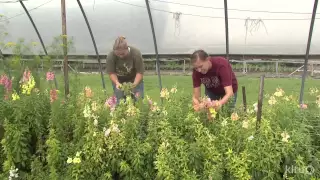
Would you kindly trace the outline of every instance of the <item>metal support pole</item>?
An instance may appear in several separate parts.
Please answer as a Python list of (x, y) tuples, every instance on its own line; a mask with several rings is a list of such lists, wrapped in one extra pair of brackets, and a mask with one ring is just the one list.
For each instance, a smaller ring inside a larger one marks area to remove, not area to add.
[(91, 29), (90, 25), (83, 8), (81, 4), (80, 0), (77, 0), (79, 6), (81, 10), (83, 15), (89, 31), (94, 47), (97, 57), (97, 58), (99, 65), (99, 69), (101, 76), (102, 84), (104, 91), (105, 96), (106, 94), (106, 89), (105, 82), (103, 74), (101, 62), (100, 57), (98, 52), (96, 43)]
[(299, 103), (302, 104), (303, 104), (304, 88), (306, 76), (308, 66), (308, 62), (310, 47), (312, 36), (314, 24), (317, 9), (318, 1), (319, 0), (315, 0), (314, 3), (313, 11), (312, 16), (309, 32), (309, 36), (308, 39), (306, 52), (304, 65), (304, 69), (302, 77), (302, 82), (301, 86), (300, 95)]
[(65, 92), (65, 97), (67, 100), (69, 93), (69, 86), (68, 69), (68, 64), (67, 47), (67, 35), (66, 18), (66, 13), (65, 0), (61, 0), (61, 9), (62, 25), (62, 29), (63, 47), (64, 57), (63, 68), (64, 74)]
[[(148, 0), (145, 0), (148, 12), (151, 28), (153, 37), (154, 45), (156, 56), (156, 66), (158, 77), (160, 91), (161, 93), (162, 87), (162, 83), (160, 73), (160, 66), (158, 52), (156, 39), (154, 27), (151, 13), (150, 9), (149, 2)], [(163, 102), (163, 100), (161, 97), (161, 102)]]
[(256, 130), (258, 130), (260, 126), (262, 114), (263, 97), (264, 91), (264, 81), (265, 75), (262, 75), (260, 78), (260, 86), (259, 88), (258, 103), (257, 120), (256, 123)]
[[(41, 44), (44, 51), (45, 55), (48, 55), (47, 51), (44, 44), (41, 36), (31, 16), (24, 4), (22, 0), (19, 0), (20, 3), (27, 15), (28, 15), (29, 19), (33, 26), (36, 32)], [(57, 82), (56, 77), (54, 79), (55, 87), (58, 88), (58, 86)]]
[(225, 21), (225, 29), (226, 45), (226, 56), (229, 62), (229, 37), (228, 22), (228, 11), (227, 0), (224, 0), (224, 5)]

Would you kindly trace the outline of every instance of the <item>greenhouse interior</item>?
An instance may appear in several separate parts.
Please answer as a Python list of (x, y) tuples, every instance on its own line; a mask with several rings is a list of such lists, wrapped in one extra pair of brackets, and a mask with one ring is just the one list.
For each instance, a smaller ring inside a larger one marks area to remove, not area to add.
[(0, 0), (0, 179), (67, 179), (209, 179), (246, 180), (279, 179), (320, 180), (320, 12), (317, 0), (242, 0), (76, 0)]

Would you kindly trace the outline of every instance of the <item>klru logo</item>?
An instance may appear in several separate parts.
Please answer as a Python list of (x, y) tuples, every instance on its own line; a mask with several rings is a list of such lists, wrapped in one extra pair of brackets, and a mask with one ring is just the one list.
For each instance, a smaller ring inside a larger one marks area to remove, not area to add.
[(292, 174), (309, 174), (309, 175), (313, 174), (315, 170), (313, 166), (310, 165), (306, 166), (298, 167), (300, 166), (292, 166), (294, 165), (288, 166), (286, 164), (285, 169), (285, 173)]

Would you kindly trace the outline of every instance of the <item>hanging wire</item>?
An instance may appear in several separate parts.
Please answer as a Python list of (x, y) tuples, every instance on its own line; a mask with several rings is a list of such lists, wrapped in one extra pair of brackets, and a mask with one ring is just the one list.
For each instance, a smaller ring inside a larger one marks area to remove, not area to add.
[(182, 13), (181, 12), (177, 12), (173, 14), (173, 18), (175, 19), (175, 30), (174, 35), (176, 35), (176, 31), (178, 28), (178, 35), (180, 35), (180, 17)]
[(268, 34), (267, 28), (266, 27), (262, 19), (261, 18), (257, 19), (251, 19), (249, 16), (246, 20), (245, 18), (245, 26), (244, 24), (246, 32), (245, 33), (245, 44), (244, 48), (243, 59), (245, 59), (246, 50), (247, 42), (247, 38), (248, 30), (252, 36), (252, 31), (256, 31), (255, 32), (259, 30), (261, 24), (262, 24), (267, 34)]
[[(181, 13), (181, 15), (191, 16), (204, 18), (223, 19), (224, 19), (224, 17), (212, 16), (201, 15), (197, 14), (185, 13)], [(292, 19), (294, 18), (289, 19), (283, 18), (275, 18), (277, 19), (269, 18), (263, 18), (264, 21), (270, 20), (277, 21), (275, 20), (283, 21), (287, 21), (294, 20), (292, 21), (306, 20), (310, 20), (310, 18), (298, 18)], [(282, 13), (301, 14), (310, 14), (312, 13), (296, 12), (280, 12), (262, 11), (243, 10), (239, 9), (227, 9), (229, 10), (248, 11), (253, 12), (257, 12), (276, 13)], [(120, 3), (129, 5), (137, 7), (146, 9), (146, 7), (144, 6), (139, 5), (125, 2), (117, 0), (112, 0), (119, 3)], [(168, 13), (173, 14), (177, 13), (175, 12), (169, 11), (161, 9), (151, 8), (149, 8), (156, 11)], [(36, 7), (29, 10), (28, 9), (29, 12), (39, 8), (49, 3), (54, 0), (49, 0), (51, 1), (42, 4)], [(25, 13), (21, 13), (16, 15), (7, 18), (7, 20), (26, 14)], [(245, 20), (245, 18), (241, 18), (232, 17), (227, 19), (231, 20)], [(191, 6), (197, 7), (201, 7), (206, 8), (204, 6), (188, 5)], [(162, 1), (162, 2), (173, 3), (173, 2)], [(152, 1), (157, 1), (161, 2), (161, 0), (154, 0)], [(186, 5), (188, 4), (184, 4), (178, 3), (182, 5)], [(213, 7), (206, 7), (207, 8), (215, 8)], [(2, 22), (5, 20), (1, 20), (0, 22)], [(320, 19), (320, 18), (314, 18), (316, 19)]]
[[(294, 21), (303, 20), (310, 20), (310, 18), (294, 18), (296, 19), (290, 18), (291, 19), (283, 18), (275, 18), (277, 19), (271, 18), (261, 18), (265, 21), (269, 20), (273, 20), (276, 21), (276, 20), (285, 21), (296, 20)], [(224, 19), (224, 17), (215, 16), (211, 16), (195, 14), (185, 13), (181, 13), (181, 15), (191, 16), (198, 17), (207, 18), (220, 19)], [(130, 3), (117, 0), (113, 0), (113, 1), (124, 4), (141, 8), (145, 8), (144, 9), (147, 7), (139, 5)], [(176, 13), (176, 12), (160, 9), (153, 8), (149, 8), (155, 11), (163, 12), (172, 14)], [(246, 20), (246, 18), (242, 18), (241, 18), (232, 17), (227, 19), (231, 20)], [(316, 19), (320, 19), (320, 18), (316, 18)]]
[[(256, 12), (263, 13), (280, 14), (311, 14), (313, 13), (299, 12), (290, 12), (274, 11), (260, 11), (256, 10), (240, 9), (236, 9), (228, 8), (228, 11), (232, 11), (249, 12)], [(196, 5), (180, 3), (168, 1), (158, 0), (151, 0), (153, 1), (163, 3), (173, 4), (185, 6), (195, 7), (202, 8), (213, 9), (220, 10), (224, 10), (224, 8), (219, 8), (215, 7), (205, 6)], [(320, 13), (316, 13), (319, 14), (320, 14)]]
[[(39, 5), (40, 6), (38, 6), (35, 7), (27, 10), (30, 12), (39, 8), (53, 1), (54, 0), (50, 0), (50, 1), (44, 3)], [(21, 13), (20, 13), (16, 15), (9, 17), (4, 20), (1, 20), (0, 22), (4, 22), (6, 20), (12, 19), (19, 16), (26, 14), (25, 12)]]

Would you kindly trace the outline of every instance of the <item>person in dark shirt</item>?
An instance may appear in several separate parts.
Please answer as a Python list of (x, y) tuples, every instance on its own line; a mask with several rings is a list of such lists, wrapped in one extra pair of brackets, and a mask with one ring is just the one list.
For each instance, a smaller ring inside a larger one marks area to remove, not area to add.
[(106, 64), (106, 70), (109, 75), (109, 77), (112, 82), (114, 93), (117, 99), (117, 104), (119, 104), (119, 100), (124, 97), (124, 92), (120, 90), (121, 85), (126, 82), (130, 82), (133, 83), (133, 93), (137, 96), (143, 98), (144, 96), (144, 81), (143, 83), (144, 65), (142, 55), (140, 51), (136, 48), (132, 46), (128, 46), (125, 37), (120, 36), (116, 39), (113, 47), (113, 51), (108, 54)]
[(191, 57), (191, 61), (193, 68), (192, 78), (193, 82), (193, 104), (200, 104), (201, 88), (201, 84), (203, 84), (205, 88), (205, 95), (209, 97), (212, 101), (216, 101), (213, 103), (213, 107), (217, 109), (228, 102), (231, 98), (232, 102), (231, 104), (232, 108), (235, 107), (236, 100), (237, 96), (238, 84), (237, 79), (228, 60), (222, 57), (211, 57), (203, 50), (198, 50), (193, 53)]

